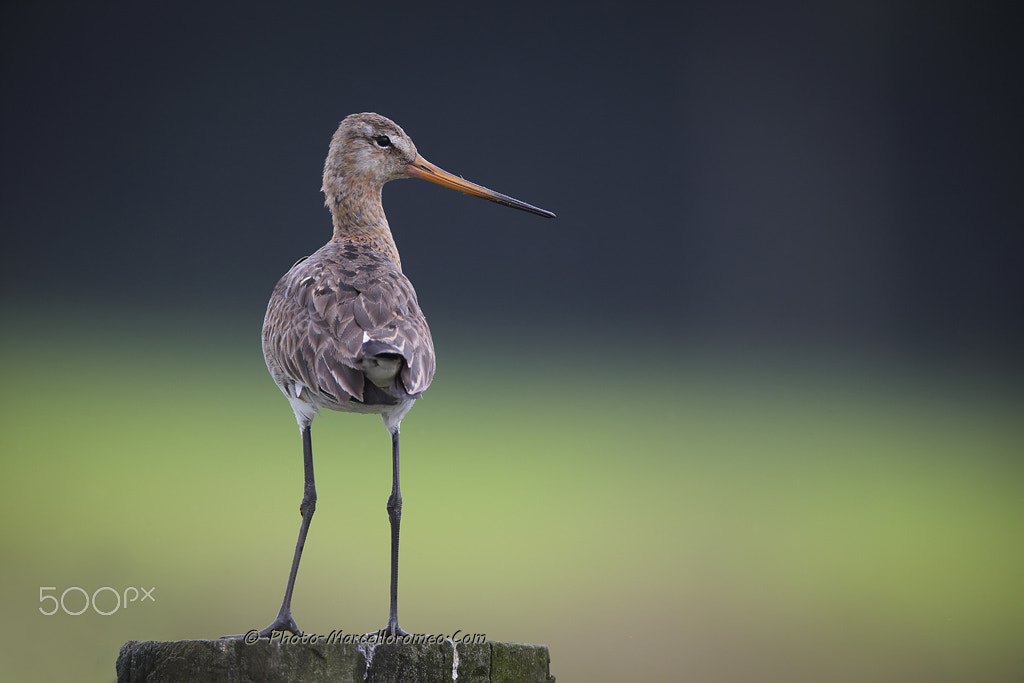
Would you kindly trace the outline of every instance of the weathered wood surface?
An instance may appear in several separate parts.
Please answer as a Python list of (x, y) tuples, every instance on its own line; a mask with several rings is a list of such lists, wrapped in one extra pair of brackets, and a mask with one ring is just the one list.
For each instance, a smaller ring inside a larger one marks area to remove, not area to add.
[(209, 682), (260, 683), (303, 681), (313, 683), (321, 681), (363, 683), (379, 683), (456, 681), (460, 683), (549, 683), (555, 680), (550, 674), (550, 658), (547, 646), (503, 642), (461, 643), (445, 640), (435, 643), (356, 644), (332, 642), (284, 642), (262, 639), (250, 644), (241, 639), (223, 640), (128, 641), (121, 649), (115, 665), (119, 683)]

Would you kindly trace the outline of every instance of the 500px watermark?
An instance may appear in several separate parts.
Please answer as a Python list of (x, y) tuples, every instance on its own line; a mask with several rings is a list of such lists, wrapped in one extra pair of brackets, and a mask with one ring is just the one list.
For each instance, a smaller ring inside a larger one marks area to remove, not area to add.
[(73, 616), (81, 615), (91, 607), (98, 615), (109, 616), (135, 602), (155, 601), (153, 594), (155, 587), (147, 589), (142, 587), (127, 587), (121, 591), (105, 586), (95, 589), (91, 594), (82, 587), (72, 586), (63, 590), (58, 598), (56, 594), (50, 593), (57, 591), (58, 587), (39, 587), (40, 612), (44, 615), (50, 616), (62, 611), (66, 614)]
[[(444, 642), (451, 642), (457, 644), (481, 644), (487, 641), (486, 633), (463, 633), (460, 629), (449, 635), (433, 634), (407, 634), (398, 636), (390, 635), (384, 630), (372, 633), (360, 634), (345, 633), (342, 629), (336, 629), (325, 635), (309, 633), (297, 635), (288, 632), (275, 630), (269, 634), (269, 641), (285, 644), (310, 644), (324, 643), (329, 645), (334, 644), (433, 644)], [(247, 644), (256, 643), (260, 638), (258, 630), (253, 629), (244, 634), (243, 641)]]

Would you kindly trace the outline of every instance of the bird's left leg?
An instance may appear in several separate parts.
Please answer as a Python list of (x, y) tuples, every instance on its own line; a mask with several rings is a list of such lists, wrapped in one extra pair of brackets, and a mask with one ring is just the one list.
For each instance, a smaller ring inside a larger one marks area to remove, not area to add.
[[(311, 520), (316, 507), (317, 496), (315, 486), (312, 454), (310, 422), (306, 422), (301, 429), (303, 444), (304, 482), (304, 494), (300, 505), (301, 525), (282, 603), (278, 614), (272, 623), (258, 632), (259, 638), (269, 638), (276, 631), (286, 631), (299, 635), (303, 635), (293, 619), (291, 608), (292, 594), (305, 541)], [(224, 636), (229, 639), (243, 638), (242, 635)]]
[(384, 631), (386, 635), (395, 636), (402, 636), (409, 635), (398, 625), (397, 606), (399, 541), (402, 501), (400, 486), (399, 441), (399, 424), (389, 429), (392, 439), (393, 482), (391, 494), (388, 499), (387, 506), (391, 532), (390, 594), (390, 604), (388, 621)]

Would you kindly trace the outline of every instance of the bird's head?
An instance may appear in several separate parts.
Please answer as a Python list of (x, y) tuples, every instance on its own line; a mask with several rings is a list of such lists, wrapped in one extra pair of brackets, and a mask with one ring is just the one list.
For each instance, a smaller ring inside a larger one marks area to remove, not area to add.
[(330, 206), (332, 197), (346, 196), (351, 185), (369, 186), (378, 189), (388, 181), (403, 178), (419, 178), (473, 196), (546, 217), (554, 217), (554, 214), (455, 176), (434, 165), (419, 155), (413, 142), (400, 126), (387, 118), (375, 113), (361, 113), (348, 116), (341, 123), (332, 140), (324, 169), (323, 190)]
[(412, 141), (399, 126), (389, 119), (374, 113), (351, 114), (342, 121), (332, 139), (324, 170), (324, 189), (325, 193), (336, 182), (343, 179), (347, 182), (366, 183), (381, 185), (390, 180), (407, 177), (406, 168), (417, 160), (418, 154)]

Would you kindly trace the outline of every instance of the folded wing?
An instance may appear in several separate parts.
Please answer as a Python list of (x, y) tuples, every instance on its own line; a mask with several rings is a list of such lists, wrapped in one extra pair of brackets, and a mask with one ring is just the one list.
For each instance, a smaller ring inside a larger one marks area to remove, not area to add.
[[(374, 403), (418, 397), (432, 381), (435, 364), (432, 339), (411, 283), (391, 260), (362, 242), (331, 242), (309, 257), (295, 264), (276, 286), (267, 309), (263, 333), (263, 346), (269, 369), (279, 385), (299, 384), (331, 401), (342, 403), (351, 400)], [(390, 378), (391, 384), (378, 386)]]

